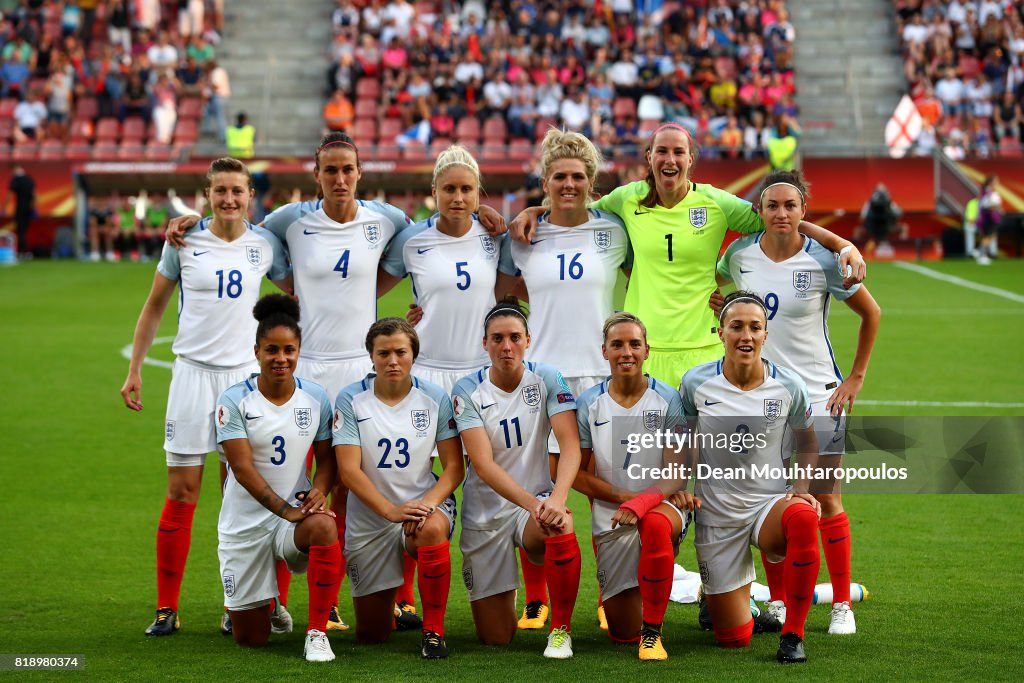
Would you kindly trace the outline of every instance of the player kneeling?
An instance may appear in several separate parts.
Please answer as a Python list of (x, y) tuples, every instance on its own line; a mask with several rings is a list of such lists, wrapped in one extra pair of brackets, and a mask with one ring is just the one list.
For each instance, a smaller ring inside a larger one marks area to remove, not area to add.
[[(384, 318), (371, 325), (365, 341), (375, 373), (341, 390), (335, 405), (334, 446), (343, 482), (350, 492), (346, 506), (345, 548), (356, 618), (356, 639), (367, 644), (386, 641), (394, 628), (396, 591), (403, 583), (403, 559), (407, 552), (418, 560), (418, 582), (423, 608), (421, 655), (427, 659), (447, 658), (448, 650), (444, 638), (444, 620), (450, 586), (451, 566), (449, 544), (456, 517), (454, 491), (464, 478), (462, 452), (450, 399), (441, 387), (415, 378), (410, 372), (420, 348), (418, 334), (404, 319)], [(432, 473), (434, 448), (444, 470), (439, 478)]]
[(706, 472), (722, 473), (711, 477), (698, 475), (694, 490), (703, 503), (696, 517), (695, 548), (716, 640), (722, 647), (744, 647), (749, 644), (754, 625), (749, 606), (750, 585), (755, 575), (750, 546), (755, 545), (773, 562), (785, 561), (785, 583), (789, 600), (777, 658), (781, 663), (806, 662), (803, 640), (804, 624), (813, 598), (820, 562), (816, 537), (821, 506), (808, 491), (806, 480), (795, 480), (789, 492), (779, 456), (787, 426), (794, 432), (800, 466), (811, 468), (818, 448), (812, 428), (806, 384), (793, 372), (761, 358), (761, 351), (767, 336), (767, 310), (758, 295), (740, 290), (727, 296), (721, 309), (719, 333), (725, 348), (724, 359), (694, 367), (683, 377), (681, 390), (684, 415), (696, 419), (696, 431), (690, 434), (700, 440), (699, 467)]
[(584, 392), (577, 401), (582, 461), (574, 487), (592, 499), (592, 526), (597, 554), (597, 568), (610, 639), (620, 643), (638, 643), (640, 660), (664, 660), (669, 657), (662, 643), (662, 625), (672, 585), (674, 558), (690, 520), (690, 510), (700, 502), (669, 479), (661, 488), (654, 488), (650, 473), (674, 461), (671, 449), (638, 446), (624, 450), (620, 444), (623, 436), (674, 430), (682, 421), (682, 407), (677, 390), (643, 374), (643, 365), (649, 354), (645, 325), (631, 313), (616, 313), (605, 321), (602, 351), (610, 366), (611, 377)]
[[(235, 642), (246, 647), (265, 646), (271, 632), (271, 602), (278, 597), (275, 561), (284, 559), (293, 573), (308, 572), (309, 618), (304, 654), (307, 661), (332, 661), (335, 657), (325, 634), (327, 618), (340, 578), (340, 552), (335, 525), (325, 497), (337, 478), (337, 467), (331, 449), (331, 403), (320, 385), (293, 376), (301, 344), (298, 303), (285, 295), (268, 295), (259, 301), (252, 312), (258, 323), (255, 352), (261, 371), (221, 393), (215, 415), (218, 442), (222, 443), (229, 466), (218, 527), (218, 550), (226, 604), (230, 614)], [(306, 475), (305, 456), (312, 445), (317, 467), (312, 486)]]

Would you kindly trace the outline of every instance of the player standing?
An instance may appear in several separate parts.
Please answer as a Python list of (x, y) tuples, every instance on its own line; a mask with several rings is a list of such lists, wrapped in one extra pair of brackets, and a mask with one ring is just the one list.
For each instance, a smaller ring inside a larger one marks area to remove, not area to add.
[(582, 460), (575, 488), (592, 499), (592, 531), (596, 544), (598, 576), (611, 640), (621, 643), (639, 643), (640, 660), (663, 660), (669, 658), (662, 643), (662, 625), (672, 586), (675, 556), (690, 519), (694, 496), (684, 490), (674, 491), (667, 499), (661, 494), (637, 497), (658, 482), (645, 474), (670, 462), (662, 448), (637, 448), (637, 453), (627, 451), (620, 443), (622, 434), (672, 431), (681, 424), (682, 406), (676, 390), (644, 374), (643, 365), (649, 354), (644, 324), (630, 312), (615, 313), (604, 322), (602, 352), (611, 370), (611, 377), (585, 391), (577, 400)]
[[(835, 256), (811, 238), (800, 234), (797, 228), (806, 211), (807, 186), (798, 172), (775, 171), (764, 180), (760, 196), (760, 210), (767, 227), (765, 232), (736, 240), (729, 247), (718, 264), (719, 283), (733, 280), (740, 289), (756, 292), (765, 300), (772, 331), (764, 347), (765, 357), (795, 371), (808, 386), (812, 414), (818, 424), (831, 423), (831, 427), (816, 429), (820, 452), (836, 460), (829, 466), (840, 466), (845, 444), (846, 416), (862, 388), (881, 317), (880, 308), (863, 284), (844, 289)], [(815, 495), (822, 507), (820, 535), (834, 596), (829, 634), (851, 634), (857, 632), (850, 599), (851, 529), (841, 501), (840, 482), (836, 482), (833, 493)], [(857, 347), (851, 372), (844, 380), (835, 359), (828, 333), (827, 321), (832, 297), (844, 302), (860, 319)], [(768, 610), (780, 624), (785, 621), (785, 591), (781, 565), (773, 564), (762, 557), (772, 594)]]
[[(294, 573), (308, 571), (309, 617), (303, 657), (308, 661), (332, 661), (335, 657), (325, 633), (327, 620), (340, 578), (340, 546), (326, 497), (337, 477), (337, 465), (330, 448), (332, 410), (330, 401), (321, 386), (293, 375), (301, 347), (298, 303), (284, 294), (263, 297), (252, 310), (258, 323), (255, 350), (260, 372), (224, 391), (218, 399), (215, 416), (218, 442), (223, 446), (230, 467), (218, 524), (218, 551), (226, 604), (230, 611), (234, 641), (249, 648), (265, 645), (273, 628), (269, 604), (278, 594), (275, 563), (283, 560)], [(317, 469), (312, 485), (306, 475), (305, 454), (313, 447)]]
[[(575, 421), (575, 400), (562, 375), (550, 365), (523, 361), (530, 339), (525, 316), (517, 304), (501, 302), (485, 318), (483, 344), (492, 364), (458, 381), (453, 392), (455, 416), (470, 462), (463, 498), (463, 527), (460, 543), (464, 558), (463, 580), (470, 594), (471, 607), (478, 637), (484, 644), (503, 645), (510, 643), (516, 631), (515, 590), (519, 583), (514, 547), (524, 547), (532, 562), (543, 565), (551, 601), (552, 626), (544, 656), (563, 660), (572, 656), (571, 619), (580, 580), (580, 551), (566, 497), (580, 465), (579, 439)], [(549, 465), (547, 435), (553, 429), (561, 450), (553, 487)]]
[(254, 191), (247, 166), (232, 158), (223, 158), (212, 162), (207, 173), (205, 194), (213, 210), (213, 218), (188, 231), (188, 248), (164, 247), (149, 294), (136, 325), (129, 371), (120, 393), (127, 408), (137, 411), (143, 410), (141, 368), (175, 287), (179, 285), (178, 330), (172, 349), (176, 355), (167, 404), (164, 440), (168, 473), (168, 492), (157, 531), (157, 611), (155, 620), (146, 630), (146, 635), (170, 635), (179, 628), (178, 607), (181, 583), (190, 545), (192, 520), (199, 494), (206, 454), (217, 449), (213, 410), (220, 392), (247, 376), (255, 365), (248, 348), (257, 326), (250, 313), (259, 296), (261, 278), (267, 276), (285, 289), (287, 269), (282, 247), (274, 235), (244, 220)]
[[(817, 534), (820, 505), (808, 492), (807, 479), (797, 479), (788, 493), (785, 473), (755, 476), (753, 467), (779, 467), (785, 432), (793, 429), (801, 467), (814, 466), (817, 446), (811, 424), (807, 387), (797, 374), (760, 357), (767, 334), (768, 309), (756, 294), (740, 290), (725, 297), (718, 328), (725, 350), (725, 358), (692, 368), (683, 378), (681, 390), (684, 416), (697, 419), (694, 439), (706, 434), (699, 451), (700, 465), (734, 474), (715, 477), (698, 477), (694, 491), (703, 503), (696, 517), (695, 549), (716, 640), (723, 647), (747, 647), (755, 624), (749, 607), (750, 585), (755, 575), (749, 545), (755, 545), (774, 562), (785, 562), (784, 580), (789, 602), (776, 659), (783, 663), (806, 661), (803, 642), (804, 624), (812, 601), (820, 563)], [(728, 446), (720, 445), (726, 436)]]
[[(335, 405), (334, 444), (342, 478), (352, 494), (347, 499), (346, 551), (356, 617), (356, 635), (361, 642), (380, 643), (391, 634), (396, 590), (403, 582), (403, 556), (407, 553), (418, 557), (420, 590), (423, 606), (422, 657), (429, 659), (447, 658), (448, 652), (444, 637), (444, 618), (450, 585), (451, 568), (449, 542), (456, 518), (454, 491), (464, 477), (462, 453), (449, 397), (440, 386), (414, 378), (410, 372), (420, 349), (418, 335), (406, 321), (396, 318), (384, 318), (371, 326), (365, 340), (376, 373), (341, 390)], [(431, 472), (435, 448), (444, 471), (439, 478)]]

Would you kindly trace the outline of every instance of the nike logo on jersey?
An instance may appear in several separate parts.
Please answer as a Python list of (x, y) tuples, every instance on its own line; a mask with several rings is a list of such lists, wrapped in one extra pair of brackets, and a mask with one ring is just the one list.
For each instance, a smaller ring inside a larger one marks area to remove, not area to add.
[(643, 211), (638, 210), (640, 209), (635, 209), (634, 212), (635, 215), (643, 215), (648, 213), (649, 212)]
[(541, 238), (543, 239), (532, 240), (531, 239), (530, 244), (533, 245), (544, 241), (548, 238)]
[(595, 427), (602, 426), (608, 423), (610, 421), (603, 421), (601, 422), (595, 422), (594, 425)]
[(721, 403), (721, 401), (711, 402), (705, 400), (704, 404), (706, 405), (704, 406), (712, 406)]
[(360, 422), (366, 421), (372, 419), (372, 415), (371, 417), (361, 418), (362, 419), (357, 419), (357, 423), (362, 423)]
[(434, 248), (432, 247), (433, 248), (419, 249), (418, 247), (417, 252), (420, 256), (421, 255), (432, 250)]
[(497, 404), (495, 403), (497, 402), (485, 405), (481, 405), (481, 410), (487, 409)]
[(257, 415), (254, 416), (247, 413), (245, 415), (245, 420), (253, 420), (258, 419), (263, 416)]
[(313, 235), (318, 234), (319, 231), (311, 231), (307, 229), (304, 229), (303, 234), (306, 235)]
[(197, 257), (209, 252), (209, 250), (201, 251), (194, 250), (193, 252), (193, 256)]
[(565, 559), (561, 560), (555, 559), (554, 564), (558, 566), (564, 566), (569, 564), (575, 560), (575, 557)]
[(831, 442), (832, 443), (837, 443), (843, 439), (844, 434), (840, 433), (839, 433), (832, 437)]
[(741, 267), (740, 269), (740, 273), (743, 274), (748, 274), (753, 272), (753, 270), (743, 270)]
[(805, 567), (814, 564), (815, 560), (814, 560), (809, 561), (804, 563), (802, 563), (795, 561), (793, 562), (793, 566), (796, 567)]
[(836, 539), (830, 538), (828, 539), (828, 543), (831, 544), (837, 543), (845, 540), (849, 538), (849, 535), (838, 538), (834, 538)]

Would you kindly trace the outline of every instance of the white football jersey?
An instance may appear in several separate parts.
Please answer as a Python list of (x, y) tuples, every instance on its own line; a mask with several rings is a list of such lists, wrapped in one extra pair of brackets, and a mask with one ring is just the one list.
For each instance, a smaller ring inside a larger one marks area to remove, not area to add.
[(614, 312), (613, 298), (618, 269), (631, 266), (632, 257), (627, 232), (618, 216), (590, 209), (590, 221), (575, 227), (556, 226), (547, 222), (548, 214), (543, 215), (529, 245), (509, 240), (507, 247), (509, 258), (502, 261), (502, 272), (522, 275), (529, 294), (530, 314), (529, 321), (532, 343), (526, 354), (526, 359), (552, 364), (569, 377), (605, 375), (609, 367), (601, 355), (602, 329), (605, 319)]
[(319, 360), (343, 360), (365, 356), (365, 335), (376, 318), (376, 291), (378, 266), (387, 244), (409, 221), (402, 211), (388, 204), (358, 200), (358, 210), (353, 221), (341, 225), (329, 218), (321, 207), (309, 213), (310, 204), (306, 202), (281, 207), (264, 220), (265, 226), (285, 242), (293, 270), (295, 291), (302, 308), (301, 326), (303, 333), (302, 357)]
[(384, 270), (397, 277), (411, 276), (416, 304), (423, 308), (423, 318), (416, 328), (422, 346), (417, 361), (432, 367), (469, 372), (487, 361), (482, 346), (484, 317), (495, 304), (494, 291), (501, 243), (507, 238), (493, 238), (475, 219), (466, 235), (456, 239), (437, 230), (437, 215), (401, 232), (392, 243), (382, 264)]
[[(535, 495), (552, 489), (547, 444), (551, 416), (576, 408), (575, 400), (561, 373), (549, 365), (526, 361), (522, 381), (513, 392), (507, 393), (490, 382), (488, 366), (460, 379), (453, 390), (453, 403), (456, 420), (460, 433), (474, 427), (484, 427), (490, 440), (494, 461), (526, 490)], [(496, 528), (502, 520), (517, 509), (515, 504), (505, 499), (482, 481), (470, 462), (463, 490), (463, 524), (465, 528), (480, 529)]]
[[(218, 443), (233, 439), (248, 439), (255, 467), (277, 495), (294, 505), (298, 504), (296, 493), (310, 489), (305, 466), (306, 455), (313, 443), (330, 439), (332, 414), (330, 399), (318, 384), (295, 377), (296, 388), (291, 398), (281, 407), (267, 400), (258, 389), (257, 379), (259, 375), (254, 373), (250, 378), (225, 390), (218, 399), (215, 416)], [(241, 541), (267, 533), (277, 516), (260, 503), (237, 482), (229, 466), (218, 523), (219, 538), (223, 541)]]
[(185, 232), (186, 246), (178, 249), (165, 242), (157, 270), (161, 275), (178, 283), (178, 331), (171, 349), (176, 355), (201, 364), (224, 367), (235, 367), (252, 362), (257, 323), (252, 314), (252, 309), (259, 298), (262, 279), (265, 274), (273, 281), (287, 276), (287, 263), (281, 243), (274, 235), (261, 228), (249, 225), (242, 237), (227, 243), (208, 230), (209, 219), (205, 219)]
[[(584, 392), (577, 400), (577, 419), (582, 447), (592, 449), (596, 476), (620, 490), (641, 492), (658, 482), (648, 474), (651, 468), (661, 469), (665, 465), (662, 448), (650, 447), (646, 448), (637, 443), (638, 453), (627, 452), (629, 435), (669, 431), (674, 432), (681, 423), (682, 407), (678, 391), (655, 379), (648, 377), (648, 389), (638, 402), (629, 408), (622, 407), (608, 392), (609, 380), (605, 380)], [(592, 532), (594, 536), (611, 530), (611, 518), (619, 505), (595, 499), (592, 505)]]
[(718, 264), (718, 273), (735, 281), (738, 288), (758, 293), (764, 299), (768, 312), (768, 337), (763, 350), (764, 357), (796, 372), (806, 382), (812, 403), (827, 400), (843, 378), (835, 359), (829, 338), (827, 322), (831, 297), (843, 301), (857, 292), (860, 284), (845, 290), (836, 255), (805, 235), (804, 246), (797, 254), (782, 262), (773, 262), (762, 251), (760, 242), (765, 233), (758, 233), (737, 239), (728, 248)]
[[(333, 445), (360, 445), (362, 456), (362, 469), (378, 491), (395, 505), (420, 498), (434, 486), (437, 480), (432, 470), (436, 442), (458, 437), (450, 398), (441, 387), (413, 377), (413, 386), (408, 395), (396, 406), (388, 406), (374, 395), (373, 386), (376, 376), (371, 373), (363, 380), (343, 388), (335, 401), (333, 436)], [(367, 507), (356, 494), (350, 492), (347, 499), (346, 514), (346, 548), (356, 549), (393, 524)]]
[[(756, 477), (751, 474), (751, 466), (781, 467), (784, 438), (787, 427), (797, 429), (811, 426), (810, 406), (806, 386), (798, 374), (764, 359), (765, 377), (762, 385), (748, 391), (741, 390), (726, 380), (722, 370), (723, 360), (697, 365), (684, 375), (680, 390), (684, 416), (697, 418), (695, 439), (704, 437), (712, 442), (700, 448), (699, 464), (731, 473), (741, 469), (747, 473), (746, 479), (702, 476), (698, 470), (694, 493), (704, 501), (697, 518), (699, 523), (711, 526), (727, 527), (745, 525), (751, 510), (760, 506), (769, 496), (786, 493), (786, 477), (774, 478)], [(723, 443), (724, 439), (732, 440), (733, 448)]]

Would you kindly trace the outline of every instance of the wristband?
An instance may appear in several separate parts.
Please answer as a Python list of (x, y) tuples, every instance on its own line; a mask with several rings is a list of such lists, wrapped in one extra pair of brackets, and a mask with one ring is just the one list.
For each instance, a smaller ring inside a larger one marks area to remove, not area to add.
[(851, 244), (844, 247), (838, 252), (838, 256), (842, 256), (846, 254), (854, 249), (854, 245)]
[(652, 487), (642, 493), (638, 494), (628, 501), (620, 505), (620, 509), (625, 509), (634, 513), (638, 518), (642, 519), (645, 514), (663, 502), (665, 497), (663, 493), (656, 487)]

